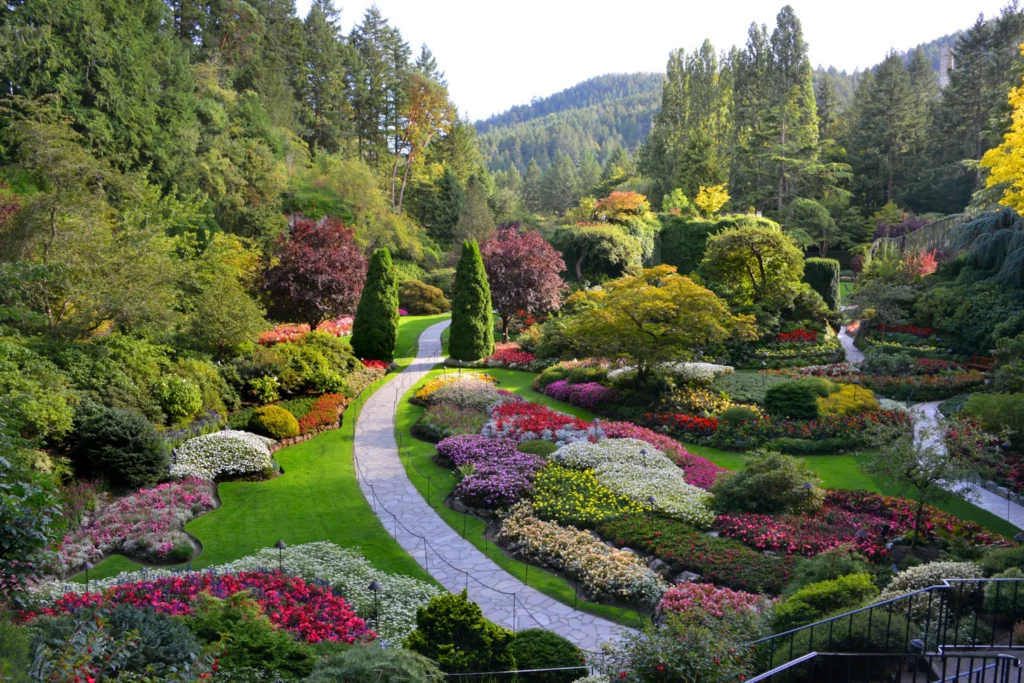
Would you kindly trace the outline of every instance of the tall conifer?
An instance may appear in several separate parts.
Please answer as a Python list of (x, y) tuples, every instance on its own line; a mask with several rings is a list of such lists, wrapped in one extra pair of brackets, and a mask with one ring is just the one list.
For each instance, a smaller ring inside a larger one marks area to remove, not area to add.
[(494, 352), (494, 326), (490, 288), (480, 250), (476, 240), (463, 242), (462, 254), (458, 263), (455, 276), (449, 351), (450, 356), (458, 360), (473, 361), (488, 357)]
[(398, 284), (397, 275), (388, 249), (382, 248), (374, 251), (370, 261), (366, 282), (357, 309), (353, 326), (351, 345), (356, 356), (362, 359), (369, 360), (393, 361), (399, 318)]

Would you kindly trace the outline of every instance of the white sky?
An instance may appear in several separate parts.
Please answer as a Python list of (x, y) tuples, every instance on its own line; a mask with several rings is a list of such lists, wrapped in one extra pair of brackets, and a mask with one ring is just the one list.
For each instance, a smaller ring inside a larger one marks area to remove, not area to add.
[[(681, 47), (692, 50), (708, 37), (718, 50), (745, 44), (747, 28), (752, 21), (772, 25), (785, 0), (700, 0), (635, 0), (628, 2), (601, 0), (520, 0), (511, 3), (475, 0), (376, 0), (376, 4), (418, 54), (421, 43), (427, 42), (448, 78), (450, 94), (462, 113), (476, 120), (566, 88), (596, 75), (619, 72), (664, 71), (669, 51)], [(812, 64), (850, 70), (869, 67), (881, 60), (890, 48), (906, 49), (971, 25), (980, 12), (993, 17), (1007, 0), (860, 0), (856, 2), (836, 2), (832, 0), (791, 0), (809, 45)], [(336, 0), (345, 34), (373, 2)], [(311, 0), (296, 0), (300, 17), (306, 14)]]

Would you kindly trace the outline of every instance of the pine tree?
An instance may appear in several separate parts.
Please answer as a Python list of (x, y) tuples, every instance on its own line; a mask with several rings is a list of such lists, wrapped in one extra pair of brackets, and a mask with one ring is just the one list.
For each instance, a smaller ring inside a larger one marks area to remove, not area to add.
[(531, 158), (529, 165), (528, 165), (522, 188), (522, 200), (523, 204), (529, 211), (536, 212), (542, 210), (542, 198), (543, 178), (541, 170), (535, 159)]
[(345, 124), (342, 107), (344, 103), (344, 77), (349, 57), (340, 32), (340, 11), (335, 8), (333, 0), (314, 0), (303, 26), (302, 35), (302, 73), (298, 83), (303, 105), (303, 121), (308, 131), (304, 139), (311, 145), (332, 153), (338, 151), (342, 128)]
[(414, 69), (423, 75), (445, 86), (448, 85), (444, 72), (438, 69), (436, 58), (425, 42), (421, 46), (421, 51), (414, 64)]
[(492, 234), (495, 226), (492, 212), (488, 203), (489, 193), (484, 178), (480, 176), (474, 175), (470, 179), (466, 189), (465, 201), (461, 210), (455, 230), (455, 240), (460, 241), (474, 240), (479, 243), (485, 242)]
[(834, 140), (838, 137), (839, 103), (838, 93), (833, 78), (827, 73), (819, 78), (816, 94), (816, 98), (819, 121), (819, 139), (823, 141), (828, 140)]
[(562, 213), (571, 207), (579, 198), (579, 181), (575, 165), (571, 158), (558, 151), (552, 164), (544, 174), (542, 181), (542, 205), (544, 209), (555, 212)]
[(452, 319), (449, 343), (449, 353), (452, 358), (464, 361), (473, 361), (489, 357), (494, 352), (494, 323), (490, 289), (479, 246), (475, 240), (463, 242), (461, 255), (457, 267), (453, 286)]
[(399, 317), (399, 307), (397, 274), (387, 247), (374, 251), (370, 261), (366, 282), (356, 312), (352, 330), (351, 346), (357, 358), (393, 362)]
[(600, 182), (602, 170), (600, 165), (593, 150), (588, 148), (584, 153), (581, 159), (579, 173), (579, 188), (581, 195), (589, 195)]
[(445, 167), (443, 174), (435, 183), (433, 192), (427, 201), (423, 211), (423, 219), (429, 235), (440, 244), (449, 246), (454, 238), (456, 227), (466, 199), (465, 190), (454, 172), (450, 168)]

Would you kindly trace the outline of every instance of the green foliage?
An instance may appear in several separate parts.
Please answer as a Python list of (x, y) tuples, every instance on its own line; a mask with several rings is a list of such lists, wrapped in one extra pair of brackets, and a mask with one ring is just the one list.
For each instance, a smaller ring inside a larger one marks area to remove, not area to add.
[(1024, 332), (1024, 298), (1015, 289), (987, 280), (971, 282), (970, 276), (975, 272), (970, 268), (964, 268), (957, 282), (938, 284), (923, 291), (916, 301), (917, 324), (934, 328), (944, 339), (950, 339), (950, 346), (960, 353), (974, 355), (994, 348), (998, 338), (1012, 337)]
[[(572, 642), (554, 632), (538, 628), (533, 628), (517, 632), (510, 648), (518, 670), (557, 668), (580, 666), (583, 661), (582, 653)], [(573, 671), (553, 672), (541, 674), (529, 674), (530, 678), (543, 683), (571, 683), (581, 677), (583, 669)]]
[(489, 357), (494, 351), (494, 328), (490, 290), (479, 247), (475, 241), (463, 242), (463, 250), (457, 267), (453, 301), (451, 331), (449, 341), (449, 355), (455, 359), (469, 361)]
[(1024, 546), (1019, 545), (1005, 548), (997, 548), (989, 550), (980, 559), (979, 563), (985, 576), (992, 576), (1006, 571), (1012, 568), (1024, 570)]
[(517, 450), (523, 453), (527, 453), (536, 455), (547, 458), (559, 448), (554, 442), (541, 439), (535, 439), (522, 442), (517, 445)]
[(441, 289), (417, 280), (407, 280), (400, 285), (399, 292), (399, 305), (411, 315), (434, 315), (451, 310), (451, 304), (445, 297)]
[(179, 420), (193, 415), (199, 412), (203, 407), (202, 395), (198, 386), (187, 378), (172, 375), (161, 378), (153, 384), (153, 393), (159, 402), (164, 412), (173, 420)]
[(571, 277), (579, 281), (589, 280), (598, 282), (638, 270), (642, 263), (642, 245), (636, 238), (626, 233), (620, 226), (610, 225), (588, 225), (579, 226), (567, 226), (559, 227), (552, 238), (553, 244), (561, 251)]
[(0, 679), (10, 683), (29, 683), (28, 671), (32, 659), (30, 649), (29, 635), (27, 629), (17, 625), (13, 621), (12, 615), (0, 612)]
[(750, 215), (740, 215), (726, 216), (712, 220), (707, 220), (661, 213), (659, 217), (662, 223), (659, 239), (661, 244), (661, 259), (662, 263), (676, 266), (680, 273), (687, 274), (696, 270), (704, 258), (708, 237), (719, 233), (727, 229), (748, 226), (770, 227), (775, 225), (771, 220)]
[(764, 404), (766, 388), (788, 381), (784, 376), (757, 372), (740, 370), (735, 372), (718, 375), (711, 383), (708, 388), (714, 391), (724, 391), (732, 402), (751, 403)]
[(979, 393), (971, 395), (961, 411), (961, 415), (979, 421), (984, 428), (990, 432), (998, 434), (1005, 430), (1010, 430), (1010, 442), (1018, 450), (1024, 447), (1024, 393), (1010, 394), (987, 394)]
[[(854, 615), (848, 620), (841, 621), (843, 628), (836, 628), (832, 635), (830, 651), (840, 653), (901, 653), (906, 651), (910, 639), (917, 637), (917, 629), (911, 627), (904, 616), (894, 611), (890, 618), (887, 613), (884, 619), (868, 610)], [(823, 636), (815, 628), (813, 650), (810, 629), (806, 629), (794, 635), (792, 642), (792, 651), (789, 647), (777, 649), (772, 665), (777, 666), (794, 658), (800, 657), (819, 648)], [(848, 610), (840, 610), (833, 614), (824, 615), (823, 619), (843, 613)], [(906, 642), (903, 637), (910, 634)]]
[[(1024, 616), (1024, 592), (1020, 591), (1021, 581), (992, 581), (984, 584), (984, 608), (986, 613), (1014, 617)], [(1024, 579), (1024, 571), (1016, 567), (1012, 567), (1002, 572), (992, 575), (992, 579)]]
[(836, 260), (821, 258), (809, 258), (804, 260), (804, 281), (811, 285), (822, 297), (832, 312), (839, 310), (840, 301), (839, 282), (840, 263)]
[(812, 512), (821, 507), (824, 494), (819, 476), (802, 460), (775, 452), (759, 449), (744, 458), (744, 469), (718, 476), (712, 489), (715, 496), (715, 506), (717, 510), (766, 514)]
[(385, 248), (375, 250), (371, 258), (366, 281), (354, 319), (351, 343), (353, 351), (357, 357), (368, 360), (393, 361), (399, 315), (399, 301), (397, 277), (389, 251)]
[(218, 658), (221, 668), (228, 671), (241, 668), (250, 668), (291, 678), (305, 677), (311, 673), (316, 663), (316, 657), (309, 649), (302, 646), (285, 630), (275, 628), (267, 616), (262, 613), (258, 604), (245, 592), (239, 592), (223, 600), (206, 594), (200, 596), (193, 616), (185, 623), (203, 643), (223, 643), (226, 651)]
[(728, 408), (718, 415), (718, 420), (724, 424), (735, 425), (749, 421), (756, 421), (758, 417), (757, 413), (749, 407), (740, 405), (733, 405)]
[(799, 380), (805, 385), (812, 388), (819, 398), (827, 398), (841, 390), (841, 386), (835, 384), (824, 378), (816, 377), (812, 377)]
[(272, 371), (276, 370), (282, 388), (295, 393), (303, 392), (320, 393), (345, 391), (345, 376), (362, 366), (347, 342), (332, 335), (319, 331), (305, 335), (295, 342), (277, 344), (271, 349), (254, 351), (254, 360), (261, 362), (265, 360)]
[(819, 415), (823, 417), (828, 416), (836, 416), (847, 417), (879, 410), (879, 405), (872, 391), (853, 385), (844, 385), (837, 391), (826, 397), (818, 398), (817, 402)]
[(776, 632), (785, 631), (818, 621), (827, 614), (855, 609), (879, 594), (879, 590), (874, 584), (869, 573), (856, 573), (808, 585), (795, 592), (776, 608), (774, 626)]
[(455, 269), (451, 268), (439, 268), (429, 272), (424, 279), (424, 284), (439, 288), (445, 297), (450, 299), (452, 295), (455, 276)]
[(793, 570), (791, 580), (786, 589), (786, 595), (790, 595), (809, 585), (832, 580), (852, 574), (867, 574), (872, 572), (873, 566), (865, 557), (850, 546), (840, 546), (814, 556), (803, 561)]
[(68, 385), (68, 380), (51, 361), (11, 339), (0, 339), (0, 396), (7, 402), (3, 410), (10, 427), (26, 438), (59, 439), (71, 431), (76, 397)]
[(442, 671), (449, 673), (510, 670), (515, 667), (515, 661), (510, 650), (514, 637), (513, 633), (486, 621), (478, 605), (469, 601), (466, 592), (458, 594), (446, 594), (432, 598), (426, 606), (417, 609), (417, 628), (406, 639), (406, 647), (437, 662)]
[(318, 663), (310, 676), (304, 680), (308, 683), (336, 683), (343, 681), (350, 683), (425, 683), (442, 678), (443, 674), (436, 664), (421, 655), (406, 649), (394, 648), (384, 649), (374, 644), (363, 646), (354, 646), (329, 656)]
[(818, 439), (809, 439), (786, 437), (782, 437), (765, 442), (764, 448), (790, 455), (815, 455), (832, 454), (856, 449), (863, 446), (863, 441), (838, 437)]
[(76, 432), (74, 454), (77, 467), (81, 472), (103, 477), (114, 488), (127, 490), (136, 489), (155, 484), (166, 476), (169, 460), (165, 443), (151, 423), (139, 414), (118, 409), (100, 408), (97, 412), (86, 418)]
[(819, 389), (816, 385), (801, 381), (791, 381), (778, 384), (769, 388), (765, 396), (765, 406), (769, 413), (779, 418), (800, 419), (814, 419), (818, 417), (818, 409), (817, 400), (819, 396)]
[(261, 403), (271, 403), (277, 401), (280, 397), (279, 391), (280, 383), (275, 377), (265, 376), (249, 379), (249, 388), (254, 398)]
[(706, 252), (700, 266), (700, 272), (712, 289), (736, 306), (760, 304), (772, 310), (781, 310), (792, 303), (804, 272), (803, 254), (793, 241), (775, 224), (765, 225), (746, 225), (726, 229), (708, 237)]
[(269, 405), (257, 409), (250, 418), (248, 425), (252, 431), (274, 439), (280, 440), (297, 436), (300, 430), (296, 417), (286, 409), (275, 405)]
[(183, 621), (149, 608), (140, 608), (124, 604), (111, 609), (108, 622), (112, 633), (119, 636), (134, 631), (140, 636), (139, 646), (133, 649), (124, 669), (138, 673), (145, 673), (149, 666), (156, 672), (179, 669), (188, 664), (194, 665), (200, 657), (202, 647)]

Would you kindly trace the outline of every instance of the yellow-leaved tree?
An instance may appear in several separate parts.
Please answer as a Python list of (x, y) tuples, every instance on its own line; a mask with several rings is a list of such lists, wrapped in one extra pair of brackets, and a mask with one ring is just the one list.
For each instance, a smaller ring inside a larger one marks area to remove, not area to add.
[[(986, 182), (988, 187), (1003, 186), (1000, 203), (1014, 209), (1019, 213), (1024, 214), (1024, 85), (1011, 89), (1008, 97), (1012, 110), (1012, 124), (1010, 130), (1005, 134), (1001, 144), (985, 153), (981, 161), (981, 166), (990, 169)], [(1024, 43), (1020, 50), (1024, 55)]]
[(730, 199), (729, 195), (724, 184), (707, 187), (700, 186), (699, 191), (694, 200), (694, 204), (705, 218), (710, 218), (716, 215), (720, 210)]

